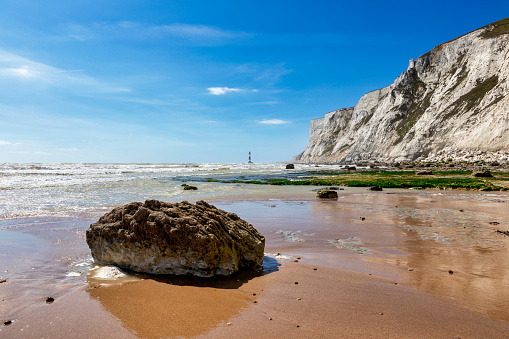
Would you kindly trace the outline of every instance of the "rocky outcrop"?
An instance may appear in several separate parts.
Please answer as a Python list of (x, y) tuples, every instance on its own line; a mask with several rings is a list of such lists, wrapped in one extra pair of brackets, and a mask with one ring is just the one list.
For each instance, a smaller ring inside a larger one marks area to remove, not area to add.
[(86, 240), (95, 260), (140, 272), (159, 274), (192, 275), (208, 277), (215, 275), (230, 275), (241, 269), (253, 269), (262, 268), (265, 239), (252, 225), (241, 219), (235, 214), (221, 210), (203, 201), (199, 201), (194, 205), (186, 201), (172, 204), (148, 199), (145, 203), (135, 202), (116, 208), (103, 216), (86, 231)]
[(309, 143), (304, 151), (292, 160), (296, 162), (345, 163), (359, 161), (369, 161), (442, 160), (446, 159), (467, 160), (486, 159), (490, 161), (507, 161), (509, 154), (509, 71), (509, 18), (484, 27), (436, 47), (416, 60), (411, 59), (408, 68), (390, 86), (364, 94), (355, 107), (337, 110), (326, 114), (324, 118), (311, 120)]

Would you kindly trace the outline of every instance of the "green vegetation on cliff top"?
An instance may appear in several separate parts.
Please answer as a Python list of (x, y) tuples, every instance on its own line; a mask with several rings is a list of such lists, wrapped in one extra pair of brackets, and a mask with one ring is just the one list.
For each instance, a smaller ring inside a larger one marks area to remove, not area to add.
[(485, 27), (489, 29), (481, 35), (484, 38), (491, 38), (496, 37), (500, 35), (507, 34), (509, 34), (509, 18), (504, 18), (506, 19), (503, 19), (488, 25)]

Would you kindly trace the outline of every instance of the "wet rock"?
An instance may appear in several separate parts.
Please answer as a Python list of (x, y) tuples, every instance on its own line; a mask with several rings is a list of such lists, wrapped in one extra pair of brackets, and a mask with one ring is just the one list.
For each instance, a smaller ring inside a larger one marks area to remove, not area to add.
[(287, 164), (286, 167), (286, 169), (294, 169), (295, 168), (294, 164)]
[(52, 303), (56, 300), (52, 297), (49, 297), (46, 299), (46, 303)]
[(338, 198), (338, 195), (336, 191), (330, 190), (320, 190), (318, 191), (317, 192), (317, 198), (326, 199), (331, 199)]
[(172, 204), (148, 199), (145, 203), (135, 202), (116, 208), (102, 217), (87, 230), (86, 239), (95, 260), (140, 272), (159, 274), (192, 275), (207, 277), (218, 275), (230, 275), (242, 269), (257, 269), (262, 268), (264, 253), (265, 238), (251, 225), (234, 214), (219, 209), (203, 201), (199, 201), (194, 205), (186, 201)]
[(448, 271), (449, 274), (453, 274), (454, 272), (451, 270)]
[(7, 320), (9, 321), (6, 321), (3, 323), (5, 327), (6, 326), (11, 325), (12, 324), (12, 320)]
[(180, 186), (182, 186), (184, 190), (196, 190), (199, 189), (195, 186), (192, 186), (187, 184), (183, 184)]
[(0, 283), (4, 283), (8, 281), (5, 279), (0, 279)]
[(500, 223), (496, 221), (492, 221), (490, 222), (489, 223), (489, 224), (493, 225), (497, 225)]
[(375, 191), (383, 191), (383, 188), (379, 186), (371, 186), (373, 187), (369, 187), (368, 190)]
[(493, 177), (493, 176), (490, 171), (484, 170), (486, 171), (474, 172), (473, 171), (472, 176), (475, 177)]
[(509, 231), (504, 231), (498, 230), (495, 232), (503, 234), (507, 236), (509, 236)]

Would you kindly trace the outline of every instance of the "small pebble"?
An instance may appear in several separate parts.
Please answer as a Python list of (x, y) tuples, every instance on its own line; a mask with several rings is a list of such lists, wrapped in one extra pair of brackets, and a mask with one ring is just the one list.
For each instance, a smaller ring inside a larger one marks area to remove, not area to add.
[(294, 262), (300, 262), (298, 260), (294, 260)]
[(458, 211), (463, 212), (465, 211), (461, 209)]
[(255, 303), (257, 303), (257, 301), (252, 302)]
[(4, 283), (8, 281), (5, 279), (0, 279), (0, 283)]
[(412, 268), (408, 268), (408, 271), (414, 271), (414, 269)]
[(297, 257), (298, 260), (302, 259), (300, 258), (302, 257)]
[(227, 322), (226, 325), (231, 326), (232, 324), (233, 323)]
[(296, 327), (300, 327), (300, 325), (296, 325)]
[(54, 298), (50, 297), (49, 296), (46, 300), (46, 303), (50, 303), (54, 302)]
[(384, 313), (382, 312), (380, 312), (379, 315), (384, 315)]
[(301, 298), (297, 298), (297, 300), (301, 300)]
[(273, 320), (272, 316), (271, 318), (270, 316), (269, 320)]
[(295, 284), (298, 284), (298, 282), (295, 282)]
[(397, 285), (397, 282), (394, 282), (394, 285)]
[(4, 322), (4, 326), (8, 326), (9, 325), (13, 323), (11, 322), (13, 321), (9, 320)]
[(363, 221), (365, 220), (365, 217), (363, 217), (359, 218)]
[(312, 269), (316, 271), (317, 269), (318, 268), (314, 268)]
[(449, 274), (453, 274), (454, 272), (451, 270), (448, 271)]
[(256, 296), (256, 293), (251, 294), (254, 296)]

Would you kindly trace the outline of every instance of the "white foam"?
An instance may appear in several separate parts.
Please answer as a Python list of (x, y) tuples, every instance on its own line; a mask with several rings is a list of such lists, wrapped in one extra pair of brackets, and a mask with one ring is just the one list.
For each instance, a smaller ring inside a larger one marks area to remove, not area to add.
[(99, 267), (91, 271), (94, 278), (106, 280), (113, 280), (126, 277), (127, 275), (118, 268), (119, 267), (113, 266), (102, 266), (104, 267)]

